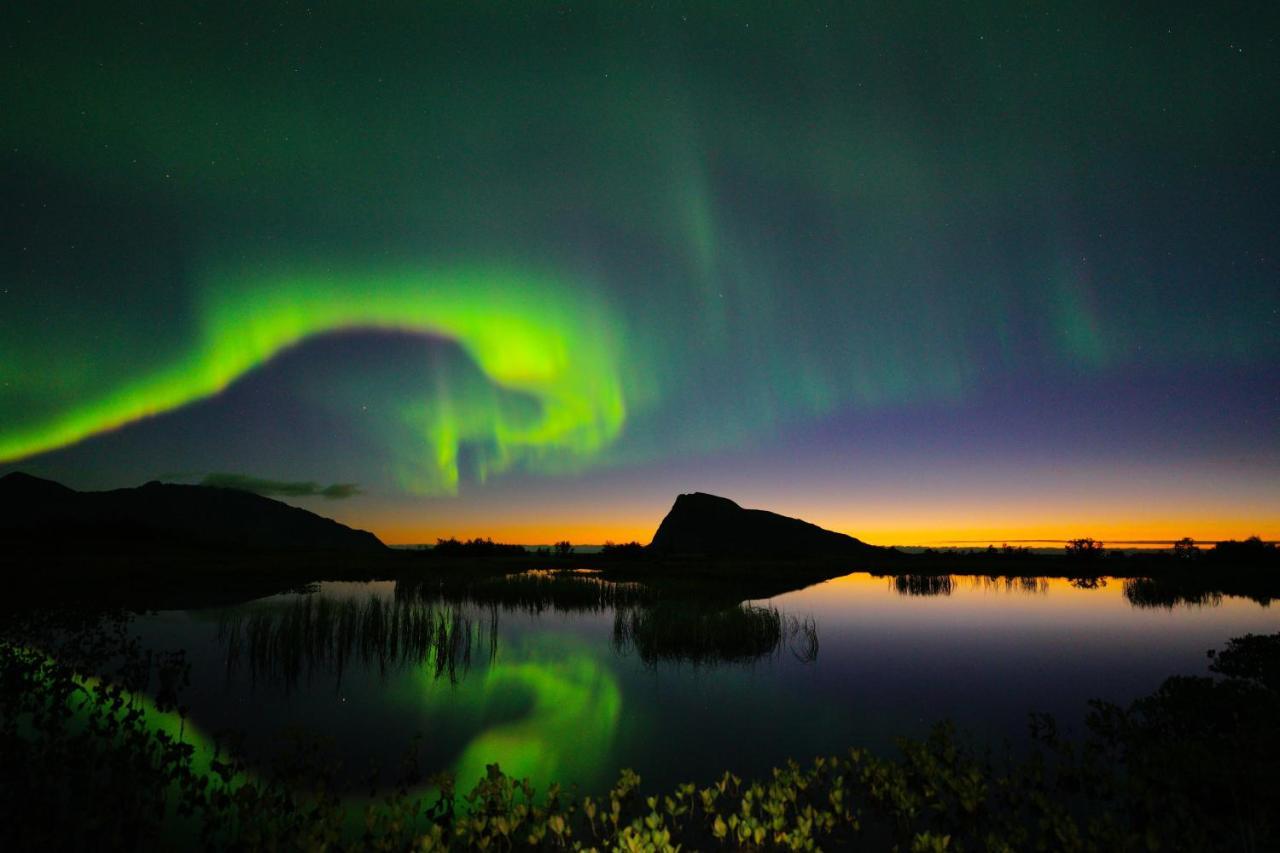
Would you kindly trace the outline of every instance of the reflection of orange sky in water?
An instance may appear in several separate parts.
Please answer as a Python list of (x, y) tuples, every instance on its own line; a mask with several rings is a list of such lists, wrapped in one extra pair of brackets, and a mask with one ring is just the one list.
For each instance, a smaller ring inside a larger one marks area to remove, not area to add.
[[(826, 582), (822, 585), (823, 593), (832, 598), (862, 600), (889, 595), (900, 598), (925, 600), (937, 597), (956, 599), (963, 598), (981, 599), (1010, 596), (1051, 598), (1056, 601), (1073, 603), (1088, 602), (1090, 607), (1098, 605), (1100, 598), (1119, 598), (1123, 587), (1123, 579), (1101, 579), (1099, 588), (1086, 588), (1075, 585), (1069, 579), (1048, 577), (999, 577), (1000, 567), (993, 563), (990, 576), (966, 575), (951, 575), (952, 590), (949, 595), (933, 596), (901, 596), (894, 587), (895, 576), (855, 573)], [(1114, 590), (1115, 595), (1100, 596), (1100, 590)]]
[[(897, 592), (894, 577), (855, 573), (779, 597), (776, 604), (789, 612), (812, 614), (823, 630), (834, 630), (837, 624), (852, 619), (861, 623), (884, 622), (887, 629), (917, 621), (940, 629), (962, 626), (981, 631), (1002, 630), (1017, 624), (1045, 624), (1061, 620), (1077, 626), (1087, 623), (1124, 632), (1138, 630), (1142, 622), (1170, 622), (1198, 617), (1220, 621), (1242, 620), (1249, 631), (1259, 616), (1259, 604), (1246, 598), (1223, 596), (1214, 604), (1137, 608), (1124, 595), (1124, 579), (1105, 578), (1099, 588), (1079, 588), (1066, 578), (1013, 578), (953, 575), (950, 594), (912, 595)], [(1001, 571), (997, 563), (989, 569), (993, 576)], [(1018, 606), (1009, 607), (1013, 598)]]

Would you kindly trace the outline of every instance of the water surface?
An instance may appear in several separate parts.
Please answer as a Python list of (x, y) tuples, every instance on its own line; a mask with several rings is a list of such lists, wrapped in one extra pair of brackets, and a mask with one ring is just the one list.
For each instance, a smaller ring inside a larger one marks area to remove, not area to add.
[(273, 596), (232, 608), (164, 612), (140, 618), (138, 629), (150, 647), (187, 649), (192, 664), (191, 717), (205, 731), (241, 730), (250, 755), (269, 754), (294, 729), (325, 737), (354, 780), (374, 766), (396, 767), (415, 737), (425, 768), (455, 770), (464, 781), (478, 777), (489, 762), (544, 784), (552, 779), (597, 790), (629, 766), (654, 785), (710, 779), (726, 769), (753, 776), (792, 757), (803, 760), (861, 745), (885, 752), (896, 736), (921, 736), (938, 720), (951, 719), (978, 744), (997, 750), (1025, 747), (1028, 711), (1052, 712), (1066, 728), (1079, 731), (1091, 697), (1126, 702), (1150, 692), (1171, 674), (1205, 674), (1206, 651), (1244, 633), (1280, 631), (1280, 612), (1247, 599), (1223, 597), (1193, 603), (1166, 601), (1127, 581), (1111, 579), (1085, 589), (1063, 579), (895, 578), (858, 573), (758, 602), (655, 602), (639, 587), (611, 587), (588, 579), (583, 592), (544, 601), (537, 595), (500, 600), (408, 590), (393, 583), (323, 584), (316, 593)]

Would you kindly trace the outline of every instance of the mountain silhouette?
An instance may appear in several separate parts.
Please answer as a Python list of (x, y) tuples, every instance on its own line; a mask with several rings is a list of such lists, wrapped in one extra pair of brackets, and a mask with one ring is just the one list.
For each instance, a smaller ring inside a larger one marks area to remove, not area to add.
[(315, 513), (246, 491), (215, 487), (151, 482), (139, 487), (96, 492), (79, 492), (58, 483), (22, 473), (12, 473), (0, 478), (0, 541), (18, 544), (73, 544), (77, 542), (108, 544), (113, 546), (182, 545), (248, 549), (362, 552), (381, 552), (387, 549), (372, 533), (351, 528)]
[(730, 499), (704, 493), (680, 494), (656, 531), (650, 547), (658, 553), (709, 556), (784, 558), (843, 557), (866, 557), (883, 553), (886, 549), (866, 544), (851, 536), (827, 530), (805, 521), (758, 509), (745, 509)]

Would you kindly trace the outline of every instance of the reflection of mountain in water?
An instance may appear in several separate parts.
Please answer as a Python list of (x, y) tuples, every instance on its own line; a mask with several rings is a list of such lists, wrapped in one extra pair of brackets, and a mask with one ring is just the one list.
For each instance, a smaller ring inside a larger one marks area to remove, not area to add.
[(805, 663), (817, 657), (818, 641), (815, 621), (782, 614), (775, 606), (659, 596), (641, 584), (609, 582), (585, 572), (533, 572), (516, 575), (398, 583), (393, 598), (370, 595), (366, 600), (335, 598), (320, 593), (301, 596), (276, 605), (228, 611), (219, 622), (219, 639), (225, 645), (228, 677), (246, 666), (252, 680), (269, 679), (291, 687), (320, 674), (339, 678), (354, 664), (386, 672), (395, 669), (423, 666), (436, 677), (458, 681), (468, 673), (473, 657), (496, 658), (500, 613), (614, 612), (613, 647), (619, 654), (634, 652), (647, 664), (685, 661), (701, 665), (750, 662), (786, 650)]

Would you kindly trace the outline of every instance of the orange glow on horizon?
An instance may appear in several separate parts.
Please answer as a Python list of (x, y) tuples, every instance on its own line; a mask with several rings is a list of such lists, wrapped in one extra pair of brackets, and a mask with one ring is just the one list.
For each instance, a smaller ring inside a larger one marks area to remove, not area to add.
[[(969, 526), (943, 522), (932, 525), (904, 520), (890, 524), (864, 524), (860, 528), (808, 518), (815, 523), (877, 545), (952, 547), (982, 547), (1005, 544), (1021, 544), (1031, 547), (1055, 547), (1056, 543), (1079, 537), (1090, 537), (1121, 548), (1168, 547), (1160, 544), (1126, 544), (1172, 542), (1187, 536), (1204, 543), (1228, 539), (1241, 540), (1255, 535), (1269, 541), (1280, 538), (1273, 519), (1253, 518), (1213, 518), (1128, 521), (1093, 519), (1037, 525), (980, 523)], [(488, 524), (469, 519), (444, 527), (396, 523), (379, 524), (372, 518), (363, 525), (391, 545), (432, 544), (439, 538), (491, 538), (496, 541), (531, 545), (552, 543), (563, 540), (586, 545), (636, 541), (647, 545), (661, 520), (661, 516), (653, 519), (608, 521), (563, 524), (497, 519)]]
[[(1104, 492), (1097, 485), (1075, 488), (1054, 481), (1045, 486), (1029, 482), (1008, 489), (962, 488), (948, 482), (916, 484), (908, 490), (845, 494), (822, 484), (780, 483), (741, 488), (711, 482), (704, 491), (729, 496), (744, 508), (768, 510), (883, 546), (982, 547), (1007, 543), (1051, 548), (1071, 539), (1089, 537), (1114, 547), (1161, 547), (1188, 536), (1203, 543), (1258, 536), (1267, 541), (1280, 540), (1280, 514), (1273, 511), (1272, 491), (1241, 483), (1187, 494), (1174, 483), (1134, 475)], [(341, 506), (313, 500), (308, 506), (352, 526), (368, 529), (390, 545), (433, 544), (440, 538), (489, 538), (501, 542), (535, 545), (565, 540), (584, 545), (650, 541), (678, 494), (695, 490), (682, 483), (633, 488), (591, 483), (499, 495), (479, 493), (415, 504), (370, 497)]]

